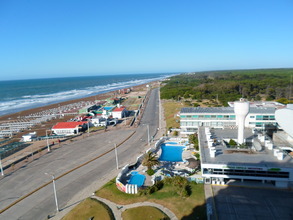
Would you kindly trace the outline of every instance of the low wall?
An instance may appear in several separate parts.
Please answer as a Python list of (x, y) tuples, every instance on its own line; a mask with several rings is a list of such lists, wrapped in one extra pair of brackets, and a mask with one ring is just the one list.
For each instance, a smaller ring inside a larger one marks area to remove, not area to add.
[[(143, 154), (139, 156), (138, 156), (135, 163), (131, 164), (128, 164), (124, 166), (119, 174), (117, 175), (116, 180), (116, 185), (119, 190), (123, 192), (131, 194), (135, 194), (138, 192), (138, 188), (136, 184), (126, 184), (124, 185), (121, 181), (121, 180), (124, 175), (126, 176), (129, 172), (131, 170), (138, 168), (141, 164), (144, 157), (144, 154)], [(146, 152), (146, 153), (150, 151), (154, 152), (155, 153), (159, 151), (160, 149), (160, 145), (168, 138), (164, 137), (161, 137), (155, 144), (154, 148), (149, 148)]]

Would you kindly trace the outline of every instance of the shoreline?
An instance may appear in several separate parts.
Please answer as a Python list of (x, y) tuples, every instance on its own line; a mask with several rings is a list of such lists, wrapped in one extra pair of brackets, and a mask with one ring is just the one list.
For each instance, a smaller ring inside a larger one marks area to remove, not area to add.
[[(0, 116), (0, 123), (3, 122), (13, 121), (17, 120), (21, 117), (27, 116), (31, 114), (35, 114), (39, 112), (55, 108), (57, 108), (60, 106), (62, 106), (77, 103), (83, 101), (88, 102), (86, 101), (91, 101), (100, 100), (112, 97), (113, 96), (123, 96), (123, 94), (117, 94), (117, 90), (112, 90), (114, 91), (110, 91), (103, 93), (102, 93), (95, 95), (82, 98), (74, 99), (66, 101), (58, 102), (59, 103), (50, 104), (39, 107), (29, 109), (25, 110)], [(134, 86), (130, 86), (135, 89), (133, 90), (141, 89), (147, 85), (149, 84), (151, 85), (155, 84), (159, 82), (159, 80), (155, 80), (147, 83), (141, 84)], [(128, 87), (124, 89), (130, 88), (130, 87)]]

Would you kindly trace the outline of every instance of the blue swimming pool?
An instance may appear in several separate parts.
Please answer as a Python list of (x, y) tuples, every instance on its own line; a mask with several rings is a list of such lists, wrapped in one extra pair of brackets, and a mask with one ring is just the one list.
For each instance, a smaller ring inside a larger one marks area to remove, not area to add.
[(113, 106), (108, 106), (104, 107), (104, 109), (108, 111), (114, 108)]
[(144, 185), (144, 182), (146, 177), (143, 175), (136, 172), (132, 172), (130, 179), (128, 183), (129, 184), (135, 184), (139, 187)]
[(162, 144), (161, 146), (162, 152), (159, 159), (161, 161), (179, 162), (182, 162), (182, 155), (183, 149), (186, 147), (182, 146), (178, 146), (168, 145)]

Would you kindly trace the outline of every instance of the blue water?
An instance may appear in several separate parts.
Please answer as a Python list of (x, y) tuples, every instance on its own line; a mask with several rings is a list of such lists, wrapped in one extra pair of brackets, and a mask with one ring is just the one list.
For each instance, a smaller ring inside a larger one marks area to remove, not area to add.
[(186, 147), (182, 146), (178, 146), (168, 145), (162, 144), (161, 146), (162, 152), (159, 159), (161, 161), (179, 162), (182, 162), (182, 155), (183, 149)]
[(143, 185), (146, 177), (144, 175), (137, 173), (132, 173), (132, 174), (128, 183), (129, 184), (135, 184), (139, 187)]
[(115, 107), (107, 106), (109, 107), (104, 107), (104, 109), (108, 111), (114, 108)]
[(113, 75), (95, 76), (75, 77), (39, 79), (4, 81), (0, 81), (0, 115), (3, 115), (37, 107), (38, 107), (69, 100), (92, 96), (103, 93), (142, 84), (162, 79), (172, 75), (170, 74), (127, 74), (123, 75)]

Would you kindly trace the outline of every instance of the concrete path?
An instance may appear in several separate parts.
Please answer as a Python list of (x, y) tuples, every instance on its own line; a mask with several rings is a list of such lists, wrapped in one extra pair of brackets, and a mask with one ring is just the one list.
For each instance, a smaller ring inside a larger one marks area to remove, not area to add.
[(165, 213), (171, 220), (176, 220), (178, 219), (172, 211), (165, 207), (156, 203), (150, 202), (143, 202), (135, 203), (127, 205), (120, 205), (112, 202), (106, 199), (99, 197), (96, 196), (92, 196), (90, 197), (98, 200), (104, 203), (110, 207), (113, 213), (116, 220), (120, 220), (122, 219), (121, 215), (125, 210), (142, 206), (150, 206), (155, 207), (159, 209)]

